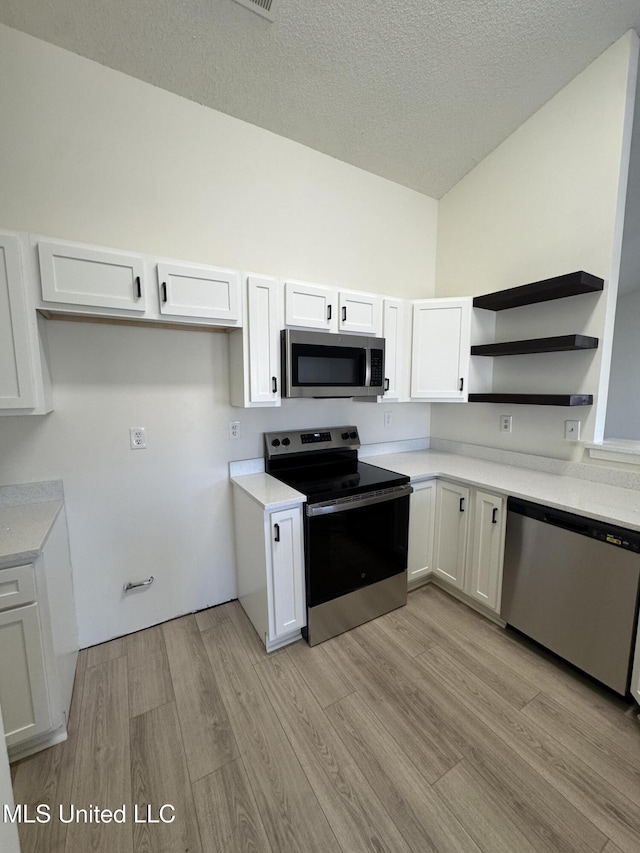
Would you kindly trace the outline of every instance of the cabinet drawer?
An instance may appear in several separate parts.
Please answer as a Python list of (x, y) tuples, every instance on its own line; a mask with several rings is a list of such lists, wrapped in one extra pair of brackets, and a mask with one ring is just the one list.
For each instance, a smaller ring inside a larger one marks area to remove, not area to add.
[(28, 604), (35, 601), (36, 595), (34, 569), (33, 563), (0, 570), (0, 611)]

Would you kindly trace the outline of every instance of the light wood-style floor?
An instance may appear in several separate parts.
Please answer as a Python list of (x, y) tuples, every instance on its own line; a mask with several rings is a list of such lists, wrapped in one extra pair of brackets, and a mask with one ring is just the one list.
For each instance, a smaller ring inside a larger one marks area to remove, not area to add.
[[(128, 821), (122, 825), (63, 824), (58, 821), (21, 827), (22, 853), (86, 853), (92, 851), (151, 853), (269, 851), (273, 853), (385, 851), (504, 853), (637, 853), (640, 849), (640, 727), (632, 708), (519, 638), (500, 629), (431, 585), (411, 594), (408, 606), (311, 649), (303, 641), (267, 656), (237, 601), (81, 652), (67, 741), (13, 766), (15, 802), (51, 804), (54, 815), (60, 803), (107, 808), (128, 807)], [(134, 804), (174, 805), (176, 818), (172, 824), (133, 824)]]

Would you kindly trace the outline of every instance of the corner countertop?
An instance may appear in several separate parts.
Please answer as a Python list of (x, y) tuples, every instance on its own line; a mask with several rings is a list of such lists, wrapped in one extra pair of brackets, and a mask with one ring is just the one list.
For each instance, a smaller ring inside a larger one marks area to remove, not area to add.
[(367, 457), (365, 462), (409, 476), (413, 482), (441, 477), (495, 492), (520, 498), (630, 529), (640, 531), (640, 491), (595, 482), (588, 480), (498, 463), (472, 457), (433, 450), (421, 450)]
[(265, 509), (271, 511), (282, 509), (301, 504), (306, 501), (306, 496), (284, 483), (265, 473), (253, 473), (232, 477), (231, 482), (245, 492)]
[[(413, 483), (440, 477), (506, 495), (528, 500), (640, 532), (640, 490), (604, 484), (590, 480), (516, 466), (438, 450), (408, 450), (404, 452), (362, 456), (362, 461), (409, 476)], [(234, 476), (232, 481), (266, 509), (275, 510), (306, 502), (305, 496), (263, 472)]]
[(0, 507), (0, 567), (5, 567), (20, 561), (28, 562), (36, 558), (40, 553), (52, 527), (63, 505), (62, 499), (15, 506)]

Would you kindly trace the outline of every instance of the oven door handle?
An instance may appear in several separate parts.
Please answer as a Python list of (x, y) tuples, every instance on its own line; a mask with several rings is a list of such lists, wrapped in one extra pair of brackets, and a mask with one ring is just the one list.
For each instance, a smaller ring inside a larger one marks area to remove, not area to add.
[(409, 484), (400, 486), (375, 494), (365, 494), (351, 498), (341, 499), (334, 501), (316, 504), (306, 505), (306, 516), (312, 517), (346, 511), (393, 500), (408, 496), (413, 492), (413, 487)]

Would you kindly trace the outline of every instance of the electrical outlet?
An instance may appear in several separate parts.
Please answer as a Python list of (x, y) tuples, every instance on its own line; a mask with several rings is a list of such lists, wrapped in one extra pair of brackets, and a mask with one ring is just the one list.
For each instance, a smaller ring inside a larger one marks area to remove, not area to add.
[(132, 450), (143, 449), (147, 448), (146, 442), (145, 427), (138, 427), (136, 428), (130, 428), (130, 447)]
[(384, 412), (384, 426), (387, 427), (391, 425), (392, 421), (392, 413), (390, 412)]
[(569, 441), (578, 441), (580, 437), (581, 420), (565, 420), (564, 440)]
[(240, 421), (229, 421), (229, 440), (236, 440), (240, 439)]
[(500, 418), (500, 432), (511, 433), (512, 431), (512, 415), (501, 415)]

